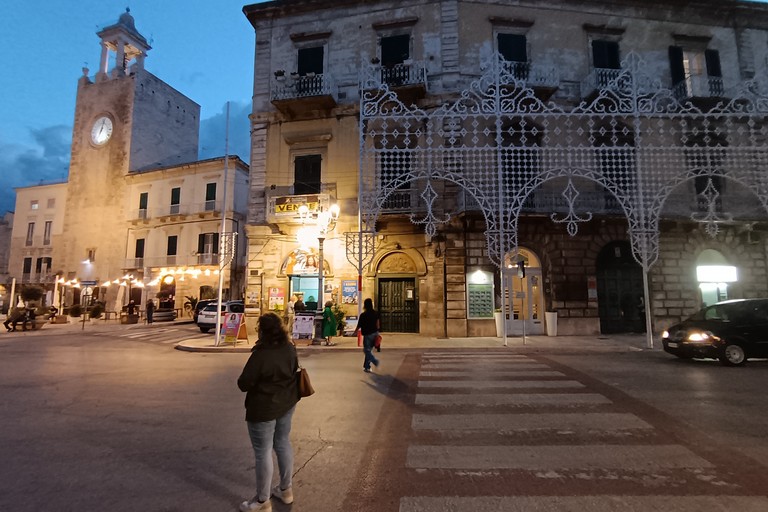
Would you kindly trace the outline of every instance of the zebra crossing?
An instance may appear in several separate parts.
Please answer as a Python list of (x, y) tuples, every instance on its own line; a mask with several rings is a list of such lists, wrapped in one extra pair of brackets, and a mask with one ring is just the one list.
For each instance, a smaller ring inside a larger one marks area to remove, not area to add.
[(118, 337), (138, 341), (151, 341), (156, 343), (167, 344), (177, 343), (180, 339), (184, 339), (199, 336), (199, 333), (191, 335), (188, 330), (172, 327), (165, 328), (147, 328), (133, 331), (129, 331), (115, 335)]
[(535, 356), (494, 352), (464, 353), (434, 351), (422, 354), (410, 423), (411, 435), (405, 443), (405, 474), (399, 477), (399, 512), (630, 511), (661, 511), (690, 512), (735, 510), (753, 512), (768, 510), (766, 491), (753, 482), (743, 482), (735, 467), (751, 459), (730, 460), (686, 443), (643, 412), (643, 408), (612, 398), (610, 394), (577, 372)]

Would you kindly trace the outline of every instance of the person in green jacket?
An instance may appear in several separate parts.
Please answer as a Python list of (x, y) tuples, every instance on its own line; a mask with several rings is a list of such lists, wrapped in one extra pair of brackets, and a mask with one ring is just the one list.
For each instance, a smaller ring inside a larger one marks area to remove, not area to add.
[(338, 326), (338, 322), (331, 308), (333, 304), (332, 301), (327, 301), (323, 310), (322, 327), (322, 334), (325, 340), (325, 346), (332, 346), (336, 344), (332, 342), (332, 337), (337, 334)]

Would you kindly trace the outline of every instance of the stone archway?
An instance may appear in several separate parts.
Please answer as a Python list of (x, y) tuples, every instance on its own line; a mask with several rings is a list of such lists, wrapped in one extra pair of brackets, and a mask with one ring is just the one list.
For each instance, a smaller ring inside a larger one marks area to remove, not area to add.
[(419, 332), (419, 295), (416, 263), (406, 252), (396, 251), (383, 256), (377, 266), (376, 272), (377, 308), (381, 316), (381, 328), (383, 332)]

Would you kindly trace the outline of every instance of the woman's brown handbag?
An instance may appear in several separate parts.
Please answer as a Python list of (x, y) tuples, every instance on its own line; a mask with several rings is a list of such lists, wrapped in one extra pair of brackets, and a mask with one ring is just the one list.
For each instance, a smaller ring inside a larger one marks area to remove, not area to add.
[(312, 385), (309, 377), (308, 372), (305, 368), (301, 367), (300, 366), (296, 374), (298, 393), (300, 398), (311, 396), (315, 391)]

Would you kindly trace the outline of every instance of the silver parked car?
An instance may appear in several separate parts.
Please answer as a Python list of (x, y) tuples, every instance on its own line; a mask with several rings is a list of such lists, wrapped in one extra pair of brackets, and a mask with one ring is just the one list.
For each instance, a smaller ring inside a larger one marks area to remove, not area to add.
[(197, 324), (201, 331), (201, 332), (206, 333), (215, 328), (216, 324), (216, 320), (217, 310), (219, 310), (222, 317), (221, 323), (224, 324), (224, 317), (229, 313), (244, 313), (244, 303), (241, 301), (228, 301), (219, 307), (218, 303), (212, 303), (205, 306), (199, 314), (197, 320)]

